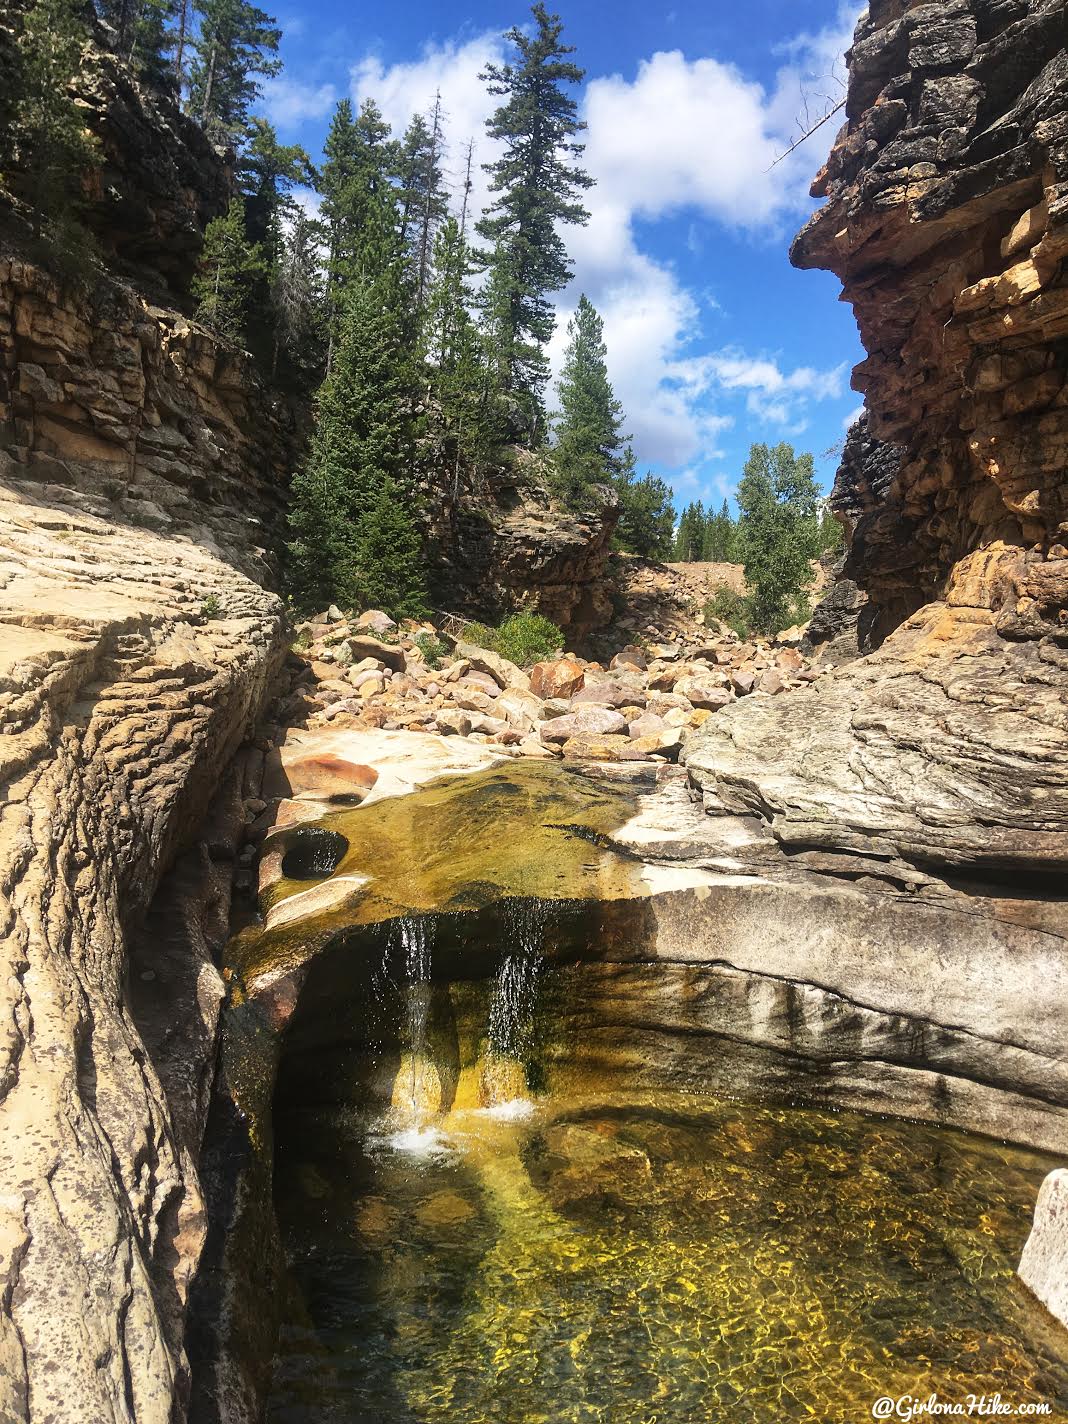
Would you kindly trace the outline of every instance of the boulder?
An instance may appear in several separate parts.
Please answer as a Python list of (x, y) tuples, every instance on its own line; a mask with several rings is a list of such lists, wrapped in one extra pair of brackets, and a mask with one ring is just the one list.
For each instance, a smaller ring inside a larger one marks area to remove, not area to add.
[(453, 693), (452, 700), (456, 706), (468, 712), (481, 713), (491, 713), (496, 705), (494, 699), (488, 696), (484, 692), (459, 684)]
[(372, 658), (391, 670), (402, 672), (406, 670), (406, 652), (401, 646), (382, 642), (375, 638), (367, 635), (351, 635), (347, 641), (346, 647), (351, 661), (356, 662), (366, 658)]
[(510, 726), (525, 732), (530, 730), (542, 720), (543, 704), (540, 698), (532, 692), (525, 692), (520, 689), (509, 689), (500, 693), (495, 708), (497, 715), (505, 718)]
[(572, 713), (543, 722), (540, 729), (540, 737), (543, 742), (561, 744), (578, 735), (607, 735), (627, 732), (627, 719), (620, 713), (609, 708), (592, 706), (579, 709)]
[(609, 665), (611, 669), (624, 668), (632, 668), (644, 672), (648, 666), (648, 661), (642, 649), (636, 645), (631, 644), (625, 647), (612, 658)]
[(456, 735), (465, 737), (469, 735), (472, 730), (472, 720), (469, 714), (460, 709), (442, 709), (435, 717), (435, 726), (442, 735)]
[(632, 741), (629, 736), (616, 734), (577, 733), (563, 744), (563, 754), (566, 759), (609, 761), (628, 761), (645, 759), (649, 753), (640, 744)]
[(585, 674), (583, 666), (575, 657), (566, 656), (556, 659), (536, 663), (530, 673), (530, 691), (542, 699), (569, 698), (583, 688)]
[[(701, 708), (711, 711), (716, 711), (730, 703), (733, 699), (730, 690), (726, 688), (714, 688), (692, 685), (687, 689), (686, 696), (690, 703), (697, 708)], [(780, 679), (780, 691), (782, 685)]]
[(525, 691), (530, 691), (530, 679), (522, 670), (513, 663), (491, 651), (466, 642), (461, 641), (456, 644), (455, 652), (459, 657), (468, 661), (470, 667), (493, 678), (500, 688), (519, 688)]
[(658, 734), (666, 730), (667, 726), (662, 717), (647, 712), (629, 724), (628, 731), (632, 739)]
[(630, 706), (641, 707), (645, 705), (648, 699), (644, 689), (629, 682), (617, 681), (604, 681), (593, 684), (587, 684), (572, 698), (572, 705), (589, 705), (620, 708)]
[(491, 698), (497, 698), (501, 691), (501, 687), (495, 679), (488, 674), (472, 669), (466, 673), (458, 681), (458, 685), (476, 690)]
[(755, 686), (756, 678), (754, 672), (740, 669), (733, 672), (730, 677), (731, 686), (739, 697), (749, 694)]
[(1056, 1318), (1068, 1326), (1068, 1170), (1062, 1168), (1052, 1171), (1043, 1181), (1036, 1205), (1032, 1229), (1024, 1248), (1018, 1271), (1023, 1282)]
[(779, 672), (774, 669), (768, 669), (762, 673), (757, 686), (759, 691), (772, 695), (780, 693), (784, 690), (785, 685)]
[(387, 614), (380, 610), (368, 610), (360, 615), (356, 622), (356, 629), (378, 635), (394, 632), (397, 628), (396, 622)]

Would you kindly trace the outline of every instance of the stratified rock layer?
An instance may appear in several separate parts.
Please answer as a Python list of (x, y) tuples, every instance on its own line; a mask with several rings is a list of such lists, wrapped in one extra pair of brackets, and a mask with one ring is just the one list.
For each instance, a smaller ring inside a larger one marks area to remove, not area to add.
[[(2, 720), (0, 854), (0, 1280), (0, 1418), (35, 1421), (173, 1421), (183, 1417), (189, 1382), (183, 1342), (187, 1291), (199, 1259), (206, 1223), (196, 1167), (213, 1075), (223, 986), (211, 954), (226, 932), (233, 831), (204, 822), (209, 803), (221, 794), (238, 826), (243, 816), (241, 764), (225, 774), (255, 721), (284, 653), (282, 603), (268, 590), (287, 431), (247, 369), (206, 334), (116, 288), (88, 308), (63, 298), (36, 269), (16, 262), (0, 265), (0, 716)], [(145, 914), (165, 871), (189, 846), (148, 921)]]
[[(708, 719), (682, 754), (709, 815), (746, 874), (754, 867), (795, 895), (802, 924), (814, 876), (851, 903), (828, 913), (820, 949), (787, 975), (805, 1002), (832, 991), (890, 1019), (869, 1043), (887, 1107), (1008, 1135), (1063, 1140), (1062, 1015), (1044, 1013), (1034, 995), (1064, 972), (1068, 931), (1062, 884), (1068, 856), (1068, 301), (1068, 7), (1063, 0), (953, 0), (939, 5), (877, 0), (859, 24), (852, 53), (846, 125), (815, 188), (827, 201), (794, 243), (794, 262), (836, 271), (857, 314), (868, 355), (854, 378), (866, 397), (867, 421), (852, 433), (833, 499), (848, 536), (844, 575), (851, 583), (823, 620), (831, 644), (855, 614), (862, 656), (787, 697), (729, 707)], [(838, 1076), (842, 1099), (857, 1101), (856, 1040), (831, 1035), (820, 1092)], [(758, 1020), (743, 1014), (736, 1034), (754, 1052), (769, 1040)], [(726, 945), (726, 964), (751, 976), (761, 965), (742, 962)], [(941, 1050), (965, 1025), (969, 1052)], [(883, 966), (864, 987), (864, 964)], [(911, 1005), (895, 997), (911, 982)]]
[[(855, 371), (854, 386), (865, 394), (872, 437), (900, 446), (899, 467), (888, 482), (871, 481), (848, 574), (896, 622), (932, 597), (983, 607), (1006, 636), (1037, 638), (1062, 630), (1068, 580), (1064, 549), (1068, 452), (1068, 284), (1063, 267), (1068, 248), (1068, 13), (1064, 0), (952, 0), (947, 4), (905, 5), (902, 0), (882, 0), (858, 26), (850, 61), (849, 118), (813, 191), (828, 199), (795, 241), (792, 257), (799, 266), (828, 268), (841, 277), (869, 356)], [(959, 574), (960, 562), (980, 549), (992, 555), (979, 587)], [(848, 460), (835, 501), (850, 504)]]

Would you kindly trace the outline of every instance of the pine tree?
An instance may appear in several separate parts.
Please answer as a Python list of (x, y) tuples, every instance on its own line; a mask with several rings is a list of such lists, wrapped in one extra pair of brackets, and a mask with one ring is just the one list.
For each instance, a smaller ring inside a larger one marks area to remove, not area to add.
[(23, 15), (21, 28), (14, 43), (15, 76), (11, 92), (15, 100), (10, 121), (14, 143), (4, 151), (4, 177), (8, 186), (28, 203), (34, 235), (42, 243), (43, 255), (63, 278), (78, 281), (88, 274), (94, 243), (80, 220), (85, 207), (85, 180), (100, 160), (99, 149), (71, 95), (69, 87), (79, 71), (87, 35), (79, 0), (35, 0)]
[(789, 625), (799, 611), (798, 604), (812, 579), (811, 560), (818, 554), (820, 534), (818, 512), (819, 493), (811, 454), (796, 455), (791, 445), (784, 442), (771, 448), (764, 444), (753, 444), (736, 494), (740, 512), (739, 541), (750, 592), (749, 605), (754, 627), (771, 634)]
[(571, 266), (559, 228), (563, 224), (586, 224), (589, 216), (579, 197), (594, 181), (575, 162), (584, 149), (574, 138), (586, 127), (577, 117), (577, 105), (564, 86), (581, 83), (585, 72), (567, 58), (574, 49), (561, 43), (562, 22), (538, 1), (532, 10), (537, 32), (530, 36), (515, 27), (505, 35), (516, 51), (516, 63), (488, 66), (482, 75), (492, 95), (505, 99), (486, 124), (489, 135), (505, 144), (503, 157), (484, 167), (491, 176), (490, 191), (498, 195), (476, 227), (481, 237), (491, 245), (497, 296), (504, 389), (527, 406), (535, 438), (542, 423), (542, 398), (549, 371), (543, 348), (553, 335), (554, 317), (550, 297), (570, 280)]
[(699, 501), (686, 506), (679, 521), (675, 545), (675, 557), (678, 562), (692, 562), (700, 559), (703, 552), (705, 523), (703, 504)]
[(406, 508), (402, 490), (386, 476), (380, 483), (369, 507), (359, 521), (356, 538), (353, 582), (360, 602), (366, 606), (382, 609), (394, 617), (423, 617), (429, 609), (424, 571), (425, 565), (420, 537)]
[(232, 143), (246, 133), (249, 107), (259, 94), (259, 78), (276, 74), (282, 65), (276, 54), (282, 33), (272, 18), (247, 0), (200, 0), (200, 27), (190, 44), (194, 55), (189, 78), (189, 101), (191, 111), (214, 142)]
[(432, 364), (432, 386), (439, 402), (445, 439), (452, 447), (454, 470), (457, 476), (462, 459), (474, 464), (485, 454), (492, 439), (492, 422), (487, 403), (486, 372), (478, 333), (469, 311), (470, 295), (466, 284), (470, 269), (469, 252), (456, 219), (448, 217), (442, 225), (435, 241), (433, 260), (433, 279), (429, 294), (424, 335), (428, 358)]
[(175, 46), (176, 36), (172, 26), (177, 14), (175, 0), (97, 0), (98, 14), (115, 30), (115, 49), (148, 82), (159, 85), (173, 80), (173, 63), (171, 53)]
[(635, 460), (632, 449), (628, 446), (622, 461), (622, 466), (614, 481), (621, 507), (616, 536), (617, 547), (648, 559), (666, 559), (672, 557), (674, 516), (671, 489), (663, 480), (649, 473), (640, 479), (636, 477)]
[(402, 485), (401, 475), (410, 459), (413, 378), (406, 332), (389, 297), (393, 285), (385, 277), (378, 282), (356, 279), (346, 292), (333, 365), (318, 395), (318, 417), (308, 458), (292, 484), (291, 542), (289, 546), (289, 586), (303, 607), (321, 606), (332, 600), (351, 606), (360, 599), (355, 553), (361, 521), (374, 504), (385, 480)]
[(296, 184), (313, 184), (315, 175), (307, 153), (298, 145), (280, 145), (274, 128), (263, 118), (253, 118), (249, 129), (249, 140), (243, 149), (238, 171), (238, 186), (244, 197), (244, 220), (247, 239), (262, 255), (264, 271), (249, 293), (247, 329), (250, 348), (273, 375), (278, 370), (280, 339), (280, 320), (277, 305), (287, 222), (292, 223), (298, 207), (290, 192)]
[(302, 393), (309, 392), (322, 377), (326, 351), (325, 306), (321, 259), (321, 229), (298, 208), (292, 216), (279, 259), (272, 272), (271, 305), (275, 317), (276, 357), (273, 375), (281, 384)]
[(591, 485), (613, 479), (622, 470), (626, 439), (621, 430), (623, 414), (621, 403), (616, 399), (608, 377), (602, 320), (584, 294), (568, 327), (569, 341), (558, 387), (560, 412), (556, 419), (556, 442), (552, 456), (566, 497), (575, 502)]
[(350, 102), (339, 102), (324, 147), (325, 160), (320, 182), (323, 199), (323, 214), (328, 237), (327, 276), (327, 303), (331, 352), (338, 333), (344, 288), (352, 281), (369, 282), (388, 272), (396, 285), (402, 277), (395, 260), (400, 250), (400, 219), (396, 190), (390, 178), (397, 168), (397, 148), (375, 102), (367, 99), (354, 119)]
[(448, 210), (442, 167), (443, 147), (441, 99), (437, 94), (428, 125), (421, 115), (414, 115), (400, 145), (400, 159), (398, 167), (400, 222), (400, 239), (408, 250), (416, 309), (424, 308), (429, 288), (435, 235)]
[(706, 522), (703, 553), (704, 560), (711, 562), (733, 562), (735, 553), (735, 525), (730, 513), (728, 502), (724, 499), (719, 513), (708, 518)]
[(254, 290), (266, 277), (267, 267), (260, 245), (250, 243), (246, 234), (243, 202), (240, 198), (233, 198), (226, 213), (212, 220), (207, 227), (199, 265), (191, 285), (192, 294), (197, 301), (197, 317), (227, 340), (237, 343), (245, 341), (248, 311)]

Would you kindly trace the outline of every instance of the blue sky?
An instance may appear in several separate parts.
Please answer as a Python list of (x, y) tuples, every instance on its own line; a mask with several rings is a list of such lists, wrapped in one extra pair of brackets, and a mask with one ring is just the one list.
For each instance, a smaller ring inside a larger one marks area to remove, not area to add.
[[(835, 117), (785, 161), (770, 167), (804, 128), (804, 102), (817, 117), (842, 91), (842, 54), (861, 6), (843, 0), (747, 0), (744, 10), (715, 0), (679, 0), (661, 12), (636, 0), (570, 0), (557, 6), (587, 77), (578, 98), (589, 126), (584, 164), (598, 182), (588, 197), (591, 224), (567, 231), (576, 280), (557, 300), (560, 318), (552, 355), (559, 361), (568, 316), (583, 290), (604, 316), (611, 378), (626, 410), (639, 463), (670, 480), (680, 504), (696, 498), (717, 503), (736, 486), (750, 443), (784, 439), (815, 454), (821, 482), (829, 488), (836, 461), (823, 453), (838, 443), (861, 401), (849, 388), (849, 369), (863, 357), (850, 308), (838, 302), (839, 284), (830, 274), (793, 271), (786, 256), (790, 238), (815, 206), (806, 193), (841, 120)], [(373, 96), (398, 130), (441, 89), (453, 170), (470, 136), (480, 162), (494, 157), (482, 126), (492, 104), (477, 77), (485, 62), (505, 57), (503, 31), (530, 18), (524, 6), (481, 0), (446, 7), (417, 0), (353, 9), (333, 0), (317, 0), (298, 11), (282, 10), (284, 74), (266, 84), (261, 107), (287, 142), (301, 141), (316, 159), (337, 98)], [(486, 195), (481, 175), (475, 199)]]

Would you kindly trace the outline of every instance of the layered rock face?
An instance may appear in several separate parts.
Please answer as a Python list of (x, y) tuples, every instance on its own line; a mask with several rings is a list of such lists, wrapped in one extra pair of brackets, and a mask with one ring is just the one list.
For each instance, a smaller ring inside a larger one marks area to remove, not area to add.
[[(861, 499), (850, 571), (884, 615), (884, 631), (932, 597), (988, 611), (1004, 636), (1038, 638), (1062, 629), (1068, 574), (1063, 545), (1066, 518), (1068, 285), (1063, 270), (1068, 248), (1068, 14), (1063, 0), (952, 0), (949, 4), (917, 5), (881, 0), (858, 27), (850, 61), (849, 120), (813, 190), (828, 201), (796, 239), (791, 257), (799, 267), (826, 267), (841, 277), (869, 355), (855, 372), (854, 385), (865, 394), (871, 436), (900, 447), (898, 469), (856, 481), (850, 459), (835, 498), (842, 505)], [(980, 549), (987, 555), (981, 579), (964, 560)]]
[[(16, 1420), (170, 1420), (183, 1417), (188, 1382), (183, 1343), (186, 1294), (200, 1254), (205, 1221), (196, 1167), (213, 1073), (222, 984), (211, 955), (226, 933), (231, 855), (262, 756), (253, 746), (236, 764), (284, 655), (282, 606), (269, 588), (289, 443), (288, 427), (240, 359), (179, 318), (120, 288), (85, 306), (63, 298), (38, 270), (13, 260), (0, 266), (0, 622), (3, 808), (0, 812), (0, 899), (4, 958), (0, 1040), (0, 1388), (0, 1417)], [(163, 898), (144, 919), (162, 876), (181, 854)], [(212, 799), (221, 795), (228, 813), (216, 824), (204, 820)]]
[(175, 538), (200, 541), (262, 583), (272, 579), (284, 526), (285, 490), (296, 450), (291, 412), (265, 390), (249, 360), (172, 310), (151, 305), (130, 288), (108, 284), (89, 303), (63, 293), (39, 267), (16, 259), (0, 260), (0, 475), (17, 481), (40, 500), (60, 499), (101, 518)]
[[(1068, 547), (1068, 277), (1068, 9), (1063, 0), (957, 0), (934, 6), (883, 0), (860, 22), (852, 55), (846, 125), (816, 186), (828, 200), (795, 242), (794, 261), (836, 271), (856, 311), (869, 355), (855, 376), (866, 397), (869, 424), (853, 434), (834, 497), (848, 537), (845, 604), (857, 615), (861, 649), (877, 649), (785, 699), (724, 709), (701, 728), (683, 755), (706, 810), (724, 829), (741, 818), (763, 873), (784, 884), (813, 874), (838, 896), (863, 900), (865, 958), (882, 966), (860, 995), (821, 959), (828, 945), (844, 964), (860, 930), (852, 911), (830, 914), (820, 955), (786, 974), (801, 998), (835, 989), (897, 1024), (875, 1049), (890, 1106), (1009, 1135), (1032, 1135), (1035, 1110), (1063, 1118), (1068, 1099), (1055, 1071), (1065, 1048), (1056, 1022), (1034, 1004), (1034, 988), (1062, 973), (1068, 921), (1060, 888), (1068, 855)], [(971, 1060), (933, 1055), (931, 1046), (965, 1025)], [(926, 975), (943, 986), (934, 999), (903, 1004), (898, 991)], [(970, 977), (965, 1014), (943, 977)], [(738, 1037), (751, 1045), (764, 1039), (744, 1015)], [(857, 1049), (840, 1047), (827, 1055), (854, 1062)], [(896, 920), (906, 905), (915, 922), (906, 931)], [(841, 1100), (856, 1100), (855, 1089), (840, 1081)]]
[(572, 512), (551, 504), (534, 457), (517, 448), (514, 467), (491, 469), (479, 473), (438, 471), (421, 492), (428, 514), (428, 556), (431, 566), (432, 594), (441, 610), (495, 619), (521, 605), (534, 609), (565, 630), (573, 644), (606, 621), (613, 609), (605, 571), (620, 509), (613, 493), (605, 487), (588, 512)]

